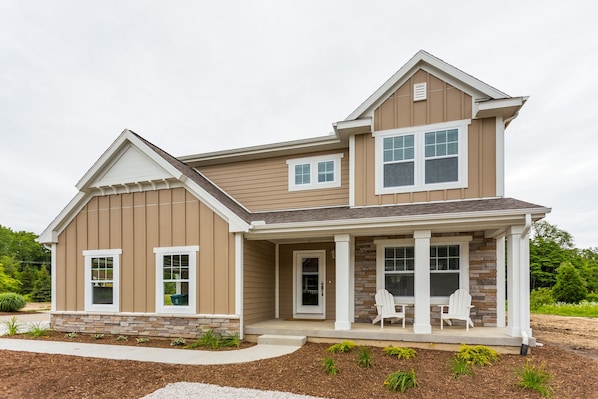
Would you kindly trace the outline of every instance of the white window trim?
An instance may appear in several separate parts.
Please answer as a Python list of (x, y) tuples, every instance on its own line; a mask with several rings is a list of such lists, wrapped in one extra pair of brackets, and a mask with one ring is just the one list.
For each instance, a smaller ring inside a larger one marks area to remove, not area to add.
[[(344, 156), (343, 152), (338, 154), (334, 154), (286, 160), (288, 167), (288, 191), (295, 191), (319, 189), (341, 187), (341, 160)], [(329, 161), (334, 161), (334, 177), (332, 182), (317, 182), (318, 172), (317, 167), (319, 162), (326, 162)], [(310, 184), (295, 184), (295, 166), (302, 164), (310, 164)]]
[[(460, 245), (460, 250), (459, 288), (465, 289), (469, 291), (469, 244), (473, 236), (455, 236), (453, 237), (432, 237), (430, 240), (430, 246), (443, 245)], [(373, 240), (376, 247), (376, 291), (385, 288), (385, 275), (384, 264), (385, 248), (390, 247), (415, 247), (415, 239), (385, 239), (383, 240)], [(430, 301), (431, 304), (443, 304), (447, 303), (449, 296), (433, 296)], [(412, 304), (415, 302), (415, 297), (395, 297), (399, 303)], [(428, 272), (430, 272), (428, 264)]]
[[(84, 257), (84, 270), (85, 286), (84, 290), (85, 302), (85, 311), (90, 312), (119, 312), (120, 308), (120, 256), (122, 253), (122, 249), (104, 249), (102, 250), (84, 250), (82, 253)], [(91, 259), (98, 257), (113, 257), (113, 304), (93, 304), (93, 293), (91, 287)]]
[[(160, 247), (154, 248), (156, 269), (156, 313), (171, 314), (196, 314), (197, 282), (197, 253), (199, 250), (199, 246), (178, 246), (176, 247)], [(184, 306), (164, 305), (163, 262), (163, 255), (189, 255), (189, 290), (188, 305)]]
[[(468, 127), (471, 123), (471, 119), (457, 121), (388, 130), (374, 132), (372, 135), (375, 139), (375, 195), (411, 192), (463, 188), (468, 186)], [(458, 129), (459, 145), (459, 152), (458, 157), (459, 161), (459, 179), (455, 182), (426, 184), (424, 180), (425, 176), (425, 148), (424, 143), (425, 133), (440, 130), (454, 129)], [(394, 187), (384, 187), (384, 178), (383, 145), (384, 138), (411, 134), (414, 135), (415, 144), (414, 167), (414, 185)]]

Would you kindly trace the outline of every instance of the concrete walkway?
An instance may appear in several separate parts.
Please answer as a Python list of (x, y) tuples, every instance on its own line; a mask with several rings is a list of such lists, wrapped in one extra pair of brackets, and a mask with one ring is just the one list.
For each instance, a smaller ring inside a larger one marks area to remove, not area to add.
[[(258, 360), (277, 357), (292, 353), (299, 349), (301, 345), (287, 345), (259, 344), (246, 349), (223, 351), (210, 351), (175, 349), (154, 348), (117, 345), (91, 344), (69, 342), (43, 341), (2, 338), (0, 342), (0, 350), (32, 352), (120, 360), (128, 360), (174, 364), (197, 365), (217, 365), (250, 362)], [(17, 320), (20, 324), (19, 331), (26, 332), (34, 325), (40, 325), (45, 328), (49, 327), (49, 313), (44, 313), (18, 315)], [(13, 316), (0, 316), (0, 336), (6, 332), (5, 322), (10, 320)]]

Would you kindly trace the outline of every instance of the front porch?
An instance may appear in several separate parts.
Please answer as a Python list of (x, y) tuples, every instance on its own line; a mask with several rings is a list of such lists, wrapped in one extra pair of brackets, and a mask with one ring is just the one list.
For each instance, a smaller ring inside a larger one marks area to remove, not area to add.
[[(400, 324), (385, 324), (384, 328), (380, 328), (380, 324), (362, 323), (351, 323), (351, 330), (335, 330), (335, 322), (331, 320), (316, 321), (272, 319), (246, 325), (244, 329), (244, 339), (251, 342), (257, 341), (258, 336), (266, 334), (271, 335), (306, 336), (309, 342), (337, 342), (341, 340), (351, 340), (359, 344), (365, 344), (373, 346), (384, 346), (388, 345), (403, 346), (412, 346), (431, 349), (446, 349), (453, 350), (456, 345), (464, 344), (473, 345), (483, 345), (497, 347), (517, 347), (517, 352), (521, 344), (521, 337), (515, 337), (508, 335), (506, 327), (480, 327), (470, 328), (468, 333), (463, 326), (446, 326), (441, 331), (439, 326), (433, 326), (430, 334), (414, 333), (410, 325), (403, 329)], [(530, 338), (530, 346), (535, 346), (535, 339)]]

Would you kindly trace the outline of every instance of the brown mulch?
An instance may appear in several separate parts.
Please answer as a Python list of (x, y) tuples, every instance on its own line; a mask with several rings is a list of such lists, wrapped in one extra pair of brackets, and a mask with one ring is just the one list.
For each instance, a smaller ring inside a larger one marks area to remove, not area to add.
[[(418, 349), (416, 358), (403, 360), (384, 355), (381, 348), (371, 347), (372, 365), (368, 370), (357, 366), (356, 352), (344, 354), (329, 354), (326, 350), (330, 344), (308, 344), (293, 354), (277, 358), (235, 365), (201, 366), (173, 365), (131, 361), (124, 361), (7, 351), (0, 351), (0, 398), (139, 398), (174, 382), (200, 382), (225, 386), (284, 391), (329, 398), (455, 398), (541, 398), (538, 393), (518, 388), (516, 372), (528, 361), (537, 366), (543, 366), (552, 375), (551, 384), (554, 398), (598, 398), (598, 361), (592, 360), (598, 352), (592, 347), (586, 346), (581, 352), (567, 344), (582, 336), (587, 337), (588, 321), (570, 319), (560, 330), (545, 317), (533, 324), (534, 333), (545, 346), (534, 348), (529, 356), (503, 355), (494, 365), (475, 368), (474, 375), (455, 379), (449, 367), (452, 352)], [(414, 370), (419, 385), (403, 394), (392, 393), (384, 389), (383, 384), (387, 375), (398, 370), (405, 371)], [(150, 338), (150, 343), (136, 344), (133, 336), (122, 342), (109, 335), (97, 341), (87, 334), (79, 334), (75, 341), (84, 342), (170, 347), (171, 340)], [(330, 376), (323, 371), (322, 360), (329, 356), (335, 359), (339, 372), (336, 376)], [(48, 340), (66, 340), (63, 333), (53, 333)], [(576, 328), (587, 330), (581, 335)]]

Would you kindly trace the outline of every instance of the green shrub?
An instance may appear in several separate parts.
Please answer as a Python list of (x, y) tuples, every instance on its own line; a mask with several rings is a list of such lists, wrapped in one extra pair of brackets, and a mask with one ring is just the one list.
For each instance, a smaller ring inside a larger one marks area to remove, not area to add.
[(578, 303), (584, 299), (588, 293), (586, 284), (579, 272), (569, 261), (567, 261), (562, 263), (557, 270), (556, 283), (551, 291), (556, 302), (574, 303)]
[(473, 365), (481, 365), (479, 366), (489, 365), (493, 362), (498, 359), (499, 355), (496, 351), (488, 347), (481, 345), (474, 346), (462, 345), (459, 351), (455, 356), (459, 359)]
[(543, 287), (534, 290), (530, 292), (530, 310), (536, 310), (545, 305), (550, 305), (556, 303), (552, 295), (552, 290), (549, 288)]
[(220, 345), (223, 347), (239, 347), (241, 342), (240, 341), (239, 334), (237, 332), (233, 333), (227, 334), (221, 337)]
[(194, 349), (200, 347), (206, 347), (212, 349), (218, 349), (221, 345), (221, 337), (210, 329), (208, 329), (201, 333), (201, 335), (197, 341), (185, 347), (187, 349)]
[(534, 365), (528, 360), (523, 368), (517, 371), (517, 373), (519, 380), (517, 385), (522, 388), (536, 391), (544, 397), (551, 398), (551, 388), (549, 384), (550, 374), (546, 371), (544, 369), (543, 365), (538, 367)]
[(390, 346), (384, 348), (383, 351), (386, 355), (393, 356), (397, 356), (398, 359), (408, 359), (412, 358), (416, 356), (416, 352), (414, 349), (407, 347), (398, 347)]
[(7, 332), (6, 330), (5, 335), (12, 336), (18, 334), (18, 331), (21, 326), (21, 323), (17, 321), (17, 320), (16, 316), (14, 316), (9, 320), (2, 323), (6, 326)]
[(398, 371), (387, 376), (384, 382), (384, 388), (385, 388), (394, 392), (405, 392), (406, 389), (416, 387), (417, 385), (416, 377), (413, 370), (410, 372), (406, 372)]
[(598, 303), (598, 292), (592, 292), (587, 294), (585, 299), (589, 302)]
[(0, 293), (0, 312), (15, 312), (25, 307), (26, 303), (25, 299), (21, 295), (14, 293)]
[(343, 341), (343, 342), (336, 344), (333, 345), (328, 348), (327, 351), (333, 353), (337, 353), (341, 352), (344, 353), (352, 351), (356, 345), (354, 342), (350, 341)]
[(172, 341), (171, 341), (170, 345), (173, 346), (182, 346), (186, 345), (186, 341), (184, 338), (180, 337), (176, 339)]
[(328, 357), (324, 359), (323, 358), (322, 364), (324, 371), (328, 374), (332, 376), (335, 376), (338, 372), (338, 370), (335, 362), (333, 358)]
[(451, 357), (451, 368), (453, 372), (453, 375), (455, 379), (459, 378), (461, 375), (465, 375), (469, 376), (473, 374), (471, 368), (471, 364), (463, 358), (455, 356)]
[(41, 322), (36, 323), (32, 324), (28, 332), (29, 335), (35, 337), (40, 337), (44, 335), (48, 329), (44, 326), (43, 326)]
[(359, 366), (365, 368), (369, 368), (371, 365), (371, 353), (367, 347), (364, 346), (363, 345), (357, 355), (357, 362)]

